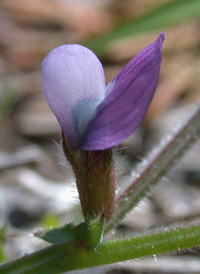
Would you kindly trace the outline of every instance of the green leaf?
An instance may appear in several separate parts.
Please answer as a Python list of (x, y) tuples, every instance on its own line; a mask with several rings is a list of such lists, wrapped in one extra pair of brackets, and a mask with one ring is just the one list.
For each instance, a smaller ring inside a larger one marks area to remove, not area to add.
[(53, 244), (57, 244), (59, 243), (73, 241), (79, 244), (80, 244), (86, 248), (93, 248), (97, 246), (102, 238), (103, 228), (103, 222), (99, 219), (88, 222), (84, 222), (76, 226), (75, 225), (71, 223), (59, 228), (52, 229), (44, 233), (37, 232), (36, 231), (35, 236), (49, 243)]
[(108, 51), (109, 45), (113, 42), (117, 40), (125, 38), (130, 36), (133, 37), (142, 33), (161, 29), (162, 31), (166, 28), (173, 25), (178, 24), (187, 20), (193, 19), (193, 20), (200, 17), (200, 0), (177, 0), (175, 1), (169, 1), (168, 3), (164, 4), (160, 7), (140, 17), (126, 22), (120, 25), (114, 29), (102, 35), (87, 42), (85, 45), (92, 50), (98, 55), (103, 55)]
[(70, 224), (66, 224), (66, 225), (60, 228), (58, 228), (52, 229), (40, 235), (40, 234), (35, 233), (35, 236), (49, 243), (55, 244), (72, 240), (74, 240), (74, 227), (75, 227), (71, 222)]

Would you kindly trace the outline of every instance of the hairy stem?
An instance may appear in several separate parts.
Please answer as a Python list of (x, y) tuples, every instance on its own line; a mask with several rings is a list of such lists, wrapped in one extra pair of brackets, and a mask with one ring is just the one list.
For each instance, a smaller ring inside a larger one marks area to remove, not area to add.
[(162, 141), (162, 144), (156, 148), (156, 152), (154, 151), (151, 153), (149, 159), (145, 160), (147, 164), (142, 166), (141, 169), (139, 165), (138, 172), (139, 176), (132, 182), (118, 198), (116, 202), (117, 204), (116, 209), (113, 214), (111, 219), (107, 222), (106, 227), (106, 231), (110, 230), (114, 226), (122, 220), (126, 213), (136, 206), (143, 197), (148, 194), (151, 188), (160, 181), (177, 162), (191, 146), (199, 139), (200, 135), (200, 102), (198, 104), (191, 113), (190, 112), (183, 123), (176, 132), (175, 134), (167, 136), (166, 140)]
[(166, 231), (132, 238), (109, 241), (102, 244), (96, 249), (88, 250), (66, 242), (48, 247), (37, 252), (25, 256), (12, 262), (0, 266), (0, 273), (5, 274), (57, 274), (72, 270), (87, 268), (97, 266), (119, 262), (152, 255), (175, 251), (182, 249), (190, 248), (200, 244), (200, 225), (196, 225), (196, 226), (174, 229)]

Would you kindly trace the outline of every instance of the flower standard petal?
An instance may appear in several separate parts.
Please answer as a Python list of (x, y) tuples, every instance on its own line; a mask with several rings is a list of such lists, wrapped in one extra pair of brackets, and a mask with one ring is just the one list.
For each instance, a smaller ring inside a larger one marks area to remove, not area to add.
[(153, 97), (158, 80), (162, 56), (161, 47), (162, 49), (162, 43), (164, 39), (164, 35), (162, 32), (156, 41), (143, 50), (130, 61), (107, 86), (107, 96), (97, 108), (95, 117), (89, 122), (81, 147), (82, 150), (98, 150), (110, 148), (121, 143), (135, 131), (141, 122)]
[(74, 45), (63, 45), (51, 51), (44, 60), (42, 66), (42, 76), (44, 92), (48, 103), (51, 109), (57, 118), (69, 144), (76, 150), (79, 146), (81, 137), (84, 133), (85, 128), (90, 120), (92, 119), (94, 111), (99, 102), (103, 100), (105, 95), (105, 80), (102, 65), (94, 53), (85, 47), (76, 44)]

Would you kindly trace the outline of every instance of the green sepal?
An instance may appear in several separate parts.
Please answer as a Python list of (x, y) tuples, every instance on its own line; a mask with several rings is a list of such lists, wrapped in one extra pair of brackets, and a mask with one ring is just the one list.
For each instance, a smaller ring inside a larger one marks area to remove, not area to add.
[(101, 241), (101, 240), (103, 236), (103, 223), (101, 219), (97, 219), (89, 222), (84, 222), (75, 227), (75, 237), (76, 241), (81, 242), (84, 246), (85, 247), (90, 249), (91, 248), (96, 248)]
[(68, 242), (70, 241), (82, 246), (87, 249), (90, 248), (95, 248), (100, 242), (102, 238), (103, 230), (103, 222), (99, 219), (97, 219), (90, 222), (83, 222), (76, 226), (75, 225), (71, 223), (67, 224), (60, 228), (57, 228), (46, 231), (48, 232), (41, 233), (36, 232), (34, 235), (39, 238), (47, 242), (52, 244), (56, 244), (64, 242)]
[(75, 239), (74, 232), (75, 231), (74, 228), (75, 228), (74, 224), (70, 223), (68, 224), (67, 224), (62, 227), (49, 230), (47, 232), (41, 233), (37, 233), (37, 232), (33, 235), (47, 242), (52, 244), (56, 244), (61, 243), (67, 241), (71, 241)]

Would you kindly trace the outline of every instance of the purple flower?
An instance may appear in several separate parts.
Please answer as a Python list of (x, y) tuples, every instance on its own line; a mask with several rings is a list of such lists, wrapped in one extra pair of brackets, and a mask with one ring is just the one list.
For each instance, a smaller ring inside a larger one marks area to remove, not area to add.
[(42, 71), (43, 85), (48, 104), (57, 118), (69, 144), (74, 150), (78, 149), (87, 151), (94, 150), (103, 150), (118, 145), (131, 135), (137, 128), (141, 122), (145, 114), (152, 99), (158, 80), (162, 56), (161, 49), (165, 34), (161, 33), (157, 40), (144, 49), (131, 60), (115, 77), (106, 87), (102, 65), (94, 53), (88, 49), (80, 45), (63, 45), (51, 51), (44, 60), (42, 66)]

